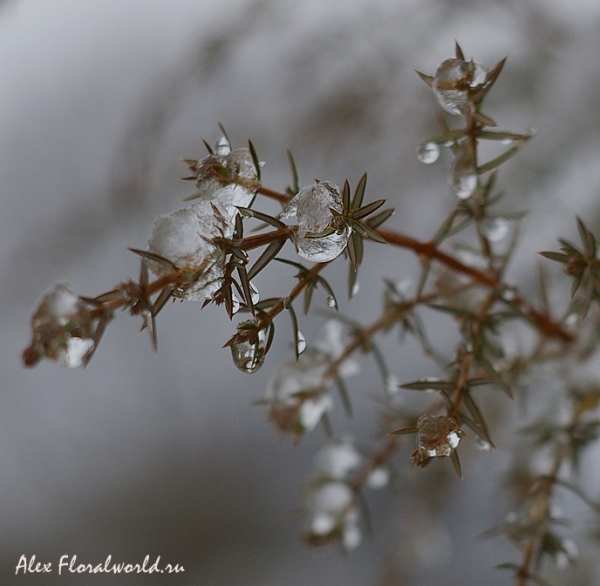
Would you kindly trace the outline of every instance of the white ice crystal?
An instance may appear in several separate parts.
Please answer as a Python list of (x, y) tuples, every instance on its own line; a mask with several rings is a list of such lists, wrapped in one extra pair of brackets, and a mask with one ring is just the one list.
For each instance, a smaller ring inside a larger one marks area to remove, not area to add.
[[(210, 299), (219, 289), (224, 272), (225, 254), (212, 240), (216, 238), (230, 238), (234, 231), (225, 209), (218, 201), (201, 201), (188, 207), (160, 216), (155, 221), (147, 250), (166, 259), (178, 268), (189, 272), (190, 283), (182, 286), (175, 294), (185, 299), (196, 300)], [(156, 276), (160, 277), (174, 271), (169, 264), (151, 260), (149, 267)]]
[(327, 262), (335, 258), (342, 253), (346, 246), (352, 230), (349, 226), (338, 226), (332, 210), (338, 213), (342, 213), (342, 196), (338, 187), (331, 182), (325, 181), (301, 188), (288, 205), (280, 217), (285, 218), (296, 216), (298, 228), (295, 238), (296, 249), (300, 257), (313, 262)]

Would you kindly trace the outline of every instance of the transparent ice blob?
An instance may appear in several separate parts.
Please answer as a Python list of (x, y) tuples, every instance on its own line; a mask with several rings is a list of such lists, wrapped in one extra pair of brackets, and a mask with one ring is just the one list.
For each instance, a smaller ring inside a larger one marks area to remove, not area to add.
[[(266, 340), (266, 334), (264, 330), (255, 331), (254, 327), (257, 323), (251, 319), (238, 325), (238, 335), (240, 339), (234, 341), (231, 345), (231, 350), (234, 363), (240, 371), (251, 374), (255, 372), (264, 364)], [(241, 335), (249, 331), (254, 334), (247, 339), (243, 339)]]
[(282, 214), (280, 218), (288, 218), (293, 216), (297, 217), (298, 229), (294, 239), (299, 256), (313, 262), (328, 262), (340, 255), (346, 247), (351, 233), (351, 226), (341, 226), (336, 223), (332, 210), (338, 213), (342, 213), (342, 198), (339, 188), (331, 182), (325, 181), (302, 188), (290, 202)]

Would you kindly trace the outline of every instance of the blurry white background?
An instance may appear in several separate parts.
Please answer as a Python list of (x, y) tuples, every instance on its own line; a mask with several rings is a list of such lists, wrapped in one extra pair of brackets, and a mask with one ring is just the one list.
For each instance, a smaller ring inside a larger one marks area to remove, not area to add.
[[(491, 568), (515, 554), (499, 540), (480, 542), (476, 536), (499, 521), (506, 511), (496, 486), (507, 460), (501, 441), (495, 454), (479, 454), (466, 468), (463, 483), (448, 475), (438, 501), (439, 524), (432, 527), (410, 496), (419, 482), (410, 478), (398, 499), (386, 492), (369, 495), (375, 536), (350, 555), (307, 551), (299, 542), (300, 525), (294, 515), (302, 482), (310, 472), (313, 453), (326, 437), (320, 428), (296, 447), (278, 437), (266, 422), (263, 409), (249, 404), (263, 395), (269, 373), (290, 355), (287, 317), (278, 318), (279, 343), (260, 372), (250, 377), (237, 371), (222, 346), (234, 329), (222, 312), (190, 303), (170, 306), (159, 317), (159, 352), (155, 355), (135, 319), (118, 314), (86, 371), (68, 371), (46, 361), (32, 371), (22, 368), (19, 354), (28, 341), (30, 313), (43, 292), (56, 281), (69, 282), (82, 295), (95, 296), (138, 272), (138, 260), (126, 247), (145, 248), (153, 218), (175, 208), (192, 187), (176, 180), (186, 172), (180, 157), (204, 157), (203, 137), (213, 143), (221, 120), (237, 147), (251, 138), (264, 162), (264, 184), (282, 190), (289, 181), (284, 147), (293, 149), (303, 183), (317, 179), (356, 183), (365, 169), (369, 174), (367, 198), (385, 198), (398, 209), (389, 226), (413, 236), (427, 239), (453, 203), (446, 180), (450, 156), (427, 168), (415, 160), (414, 145), (438, 132), (435, 101), (413, 70), (432, 73), (460, 41), (466, 56), (490, 67), (507, 54), (508, 63), (484, 110), (504, 129), (522, 132), (534, 124), (539, 135), (499, 174), (508, 209), (530, 210), (512, 277), (519, 280), (539, 250), (552, 248), (557, 235), (574, 236), (576, 214), (598, 229), (600, 170), (600, 4), (592, 0), (445, 0), (234, 0), (211, 2), (204, 0), (3, 0), (0, 4), (0, 310), (2, 329), (0, 340), (0, 574), (5, 584), (142, 584), (205, 585), (406, 584), (411, 571), (414, 584), (505, 584), (508, 576)], [(186, 567), (179, 576), (13, 576), (21, 554), (56, 563), (62, 554), (76, 554), (83, 562), (99, 563), (107, 557), (134, 563), (149, 555)], [(377, 315), (382, 278), (415, 275), (416, 264), (410, 253), (367, 244), (360, 293), (346, 309), (366, 323)], [(364, 444), (371, 445), (376, 421), (376, 374), (365, 358), (362, 377), (349, 381), (356, 415), (349, 423), (337, 405), (335, 431), (351, 430)], [(391, 335), (387, 352), (402, 382), (427, 375), (428, 365), (411, 346), (399, 350)], [(284, 294), (291, 289), (293, 272), (272, 267), (258, 283), (265, 295)], [(341, 261), (326, 272), (344, 295), (346, 268)], [(426, 537), (406, 549), (400, 534), (416, 528)], [(306, 317), (301, 328), (309, 339), (321, 321)], [(452, 344), (453, 331), (432, 334)], [(416, 570), (407, 560), (424, 562)]]

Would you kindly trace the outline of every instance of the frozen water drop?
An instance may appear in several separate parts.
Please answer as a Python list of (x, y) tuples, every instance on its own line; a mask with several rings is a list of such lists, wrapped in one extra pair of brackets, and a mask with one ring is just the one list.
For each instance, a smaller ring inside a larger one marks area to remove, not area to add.
[[(263, 329), (254, 333), (254, 339), (251, 337), (247, 339), (239, 339), (234, 341), (231, 346), (232, 356), (235, 364), (242, 372), (249, 373), (254, 373), (262, 366), (265, 356), (266, 335)], [(246, 331), (245, 325), (255, 323), (253, 322), (243, 322), (238, 328), (238, 336)]]
[(483, 225), (483, 233), (490, 242), (499, 242), (508, 236), (512, 227), (512, 221), (506, 218), (500, 217), (486, 219)]
[(334, 516), (328, 513), (319, 512), (313, 516), (310, 525), (310, 529), (313, 534), (318, 535), (327, 535), (334, 529), (336, 524), (336, 520)]
[(374, 468), (367, 478), (366, 484), (369, 488), (376, 489), (382, 488), (386, 486), (389, 482), (390, 476), (389, 469), (384, 467), (379, 466), (379, 467)]
[(337, 303), (335, 297), (330, 295), (327, 299), (327, 303), (328, 307), (333, 309), (337, 309)]
[(482, 438), (478, 437), (476, 440), (476, 448), (481, 451), (485, 451), (487, 452), (491, 451), (492, 447), (490, 443)]
[(502, 294), (502, 298), (504, 301), (511, 302), (515, 300), (516, 298), (516, 293), (515, 289), (511, 287), (507, 287), (503, 292)]
[(360, 544), (362, 540), (362, 534), (359, 527), (354, 523), (349, 523), (344, 526), (342, 534), (342, 543), (345, 549), (349, 551), (356, 549)]
[(500, 144), (505, 145), (509, 145), (514, 141), (510, 138), (505, 138), (500, 141)]
[(428, 142), (418, 146), (417, 149), (417, 157), (419, 161), (425, 164), (430, 164), (434, 163), (439, 159), (440, 153), (440, 149), (438, 144), (434, 142)]
[(238, 297), (234, 294), (232, 294), (232, 315), (234, 315), (239, 311), (240, 307), (240, 301)]
[(356, 281), (353, 286), (351, 292), (351, 296), (353, 297), (359, 292), (360, 288), (360, 283), (357, 281)]
[(253, 305), (256, 305), (260, 300), (260, 294), (258, 289), (254, 284), (253, 282), (250, 282), (250, 286), (251, 300)]
[(390, 373), (386, 378), (385, 384), (387, 393), (390, 395), (397, 395), (399, 388), (399, 381), (398, 377), (394, 374)]
[(218, 155), (228, 155), (231, 151), (231, 146), (226, 136), (220, 136), (215, 145), (215, 150)]
[(302, 332), (298, 331), (297, 333), (296, 346), (296, 350), (298, 355), (302, 354), (305, 350), (307, 346), (306, 338)]
[(455, 194), (459, 199), (464, 200), (472, 196), (476, 189), (477, 185), (477, 175), (473, 173), (474, 174), (455, 175), (452, 179), (452, 188)]

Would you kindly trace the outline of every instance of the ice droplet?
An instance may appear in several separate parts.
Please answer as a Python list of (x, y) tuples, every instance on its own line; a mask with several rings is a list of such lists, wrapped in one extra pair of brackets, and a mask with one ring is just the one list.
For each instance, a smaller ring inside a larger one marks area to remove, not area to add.
[[(235, 364), (242, 372), (249, 373), (254, 373), (262, 366), (265, 356), (266, 335), (264, 329), (254, 333), (254, 338), (235, 340), (231, 346), (232, 356)], [(243, 332), (248, 331), (247, 325), (256, 323), (252, 321), (248, 321), (238, 325), (238, 335)]]
[(491, 451), (492, 447), (490, 443), (487, 441), (479, 437), (477, 437), (475, 444), (477, 449), (481, 451), (485, 451), (487, 452)]
[(353, 286), (351, 292), (351, 296), (353, 297), (359, 292), (360, 288), (360, 283), (357, 281), (356, 281)]
[(226, 136), (220, 136), (215, 145), (215, 150), (218, 155), (228, 155), (231, 151), (231, 146)]
[(345, 524), (343, 529), (342, 536), (342, 543), (344, 548), (348, 551), (356, 549), (360, 544), (362, 540), (362, 534), (360, 529), (356, 523), (354, 522)]
[(334, 217), (332, 210), (339, 214), (342, 210), (342, 198), (339, 188), (331, 182), (325, 181), (302, 188), (290, 202), (280, 217), (287, 218), (296, 215), (298, 223), (298, 229), (295, 235), (295, 244), (299, 256), (313, 262), (328, 262), (340, 255), (346, 247), (351, 231), (351, 227), (335, 224), (339, 218)]
[(367, 478), (366, 484), (369, 488), (376, 489), (382, 488), (388, 485), (390, 477), (389, 468), (379, 466), (379, 467), (374, 468)]
[(439, 158), (440, 154), (440, 149), (438, 144), (434, 142), (428, 142), (418, 146), (417, 149), (417, 157), (419, 161), (425, 164), (432, 164), (436, 162)]
[(327, 303), (328, 307), (333, 309), (337, 309), (337, 303), (335, 297), (330, 295), (327, 299)]
[(234, 315), (239, 311), (240, 307), (240, 301), (238, 297), (234, 294), (232, 294), (232, 315)]
[(250, 286), (251, 300), (253, 305), (255, 305), (259, 303), (260, 299), (260, 294), (258, 289), (254, 284), (253, 282), (250, 282)]
[(297, 335), (296, 344), (296, 350), (298, 355), (302, 354), (305, 350), (307, 346), (306, 338), (302, 332), (298, 331)]
[(327, 513), (319, 512), (313, 516), (310, 525), (310, 529), (313, 534), (318, 535), (326, 535), (330, 533), (335, 527), (336, 523), (336, 518), (332, 515)]
[(471, 174), (454, 174), (452, 178), (452, 188), (455, 194), (459, 199), (464, 200), (472, 196), (477, 186), (477, 175), (473, 173)]
[(482, 232), (490, 242), (498, 242), (507, 237), (511, 230), (513, 222), (510, 219), (501, 217), (494, 218), (490, 218), (484, 221)]

